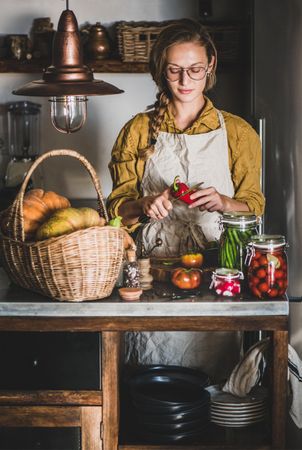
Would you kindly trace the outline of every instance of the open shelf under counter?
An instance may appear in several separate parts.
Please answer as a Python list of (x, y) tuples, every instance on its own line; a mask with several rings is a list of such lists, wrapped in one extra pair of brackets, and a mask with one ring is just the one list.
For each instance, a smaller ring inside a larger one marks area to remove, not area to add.
[(202, 435), (200, 439), (189, 443), (181, 442), (165, 444), (144, 443), (142, 439), (135, 441), (126, 437), (121, 439), (117, 450), (244, 450), (270, 450), (269, 426), (268, 422), (264, 421), (247, 427), (237, 428), (233, 428), (221, 427), (214, 424), (210, 424), (207, 431), (204, 436)]

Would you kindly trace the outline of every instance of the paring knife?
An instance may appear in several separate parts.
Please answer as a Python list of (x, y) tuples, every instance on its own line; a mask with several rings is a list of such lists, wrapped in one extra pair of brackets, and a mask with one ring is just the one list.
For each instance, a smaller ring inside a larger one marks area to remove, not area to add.
[[(193, 191), (205, 183), (203, 182), (199, 182), (201, 183), (196, 184), (181, 194), (179, 197), (175, 198), (175, 197), (170, 200), (172, 203), (180, 199), (185, 195), (192, 192)], [(146, 216), (148, 215), (143, 214), (143, 215), (139, 217), (139, 222), (145, 224), (150, 222), (150, 217)]]

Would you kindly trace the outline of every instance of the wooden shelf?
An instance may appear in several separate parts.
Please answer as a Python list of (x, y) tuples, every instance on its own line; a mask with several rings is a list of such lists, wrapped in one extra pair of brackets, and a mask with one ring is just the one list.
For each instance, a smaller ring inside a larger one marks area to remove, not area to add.
[(210, 445), (212, 444), (186, 445), (178, 445), (180, 444), (174, 445), (148, 445), (140, 444), (138, 445), (119, 445), (119, 450), (179, 450), (242, 450), (243, 448), (246, 450), (271, 450), (271, 446), (267, 445), (251, 446), (244, 444), (244, 448), (242, 445), (236, 446), (226, 444)]
[[(91, 68), (96, 73), (149, 73), (148, 63), (140, 62), (123, 62), (118, 59), (105, 59), (107, 60), (91, 61), (85, 61), (85, 64)], [(50, 61), (42, 60), (19, 61), (14, 59), (0, 59), (0, 73), (37, 73), (42, 74), (43, 70), (50, 65)], [(238, 62), (225, 61), (221, 61), (218, 66), (217, 71), (226, 73), (231, 71), (242, 71), (246, 69), (244, 65)]]
[[(92, 68), (95, 73), (148, 73), (149, 71), (148, 64), (139, 62), (123, 62), (117, 59), (106, 59), (108, 60), (90, 61), (85, 62), (85, 64)], [(50, 61), (40, 60), (20, 61), (12, 59), (0, 59), (0, 73), (5, 73), (9, 72), (14, 73), (42, 73), (44, 69), (50, 65)]]
[[(121, 432), (121, 442), (119, 442), (118, 450), (204, 450), (243, 450), (270, 450), (271, 446), (269, 442), (269, 427), (267, 421), (263, 421), (246, 427), (238, 428), (224, 428), (211, 423), (200, 439), (200, 442), (196, 441), (191, 443), (163, 444), (156, 444), (144, 443), (133, 436), (124, 436)], [(129, 430), (129, 423), (124, 433), (125, 435)], [(135, 432), (132, 425), (132, 432)]]

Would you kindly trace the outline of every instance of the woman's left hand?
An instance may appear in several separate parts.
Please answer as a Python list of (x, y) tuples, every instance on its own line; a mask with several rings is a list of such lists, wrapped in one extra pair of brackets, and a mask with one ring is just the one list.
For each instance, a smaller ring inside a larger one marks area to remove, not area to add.
[(200, 211), (205, 211), (212, 212), (217, 211), (223, 213), (229, 211), (237, 211), (248, 212), (249, 210), (248, 205), (244, 202), (242, 202), (221, 194), (213, 187), (209, 187), (207, 188), (201, 189), (193, 193), (190, 197), (194, 202), (187, 207), (194, 208), (198, 207)]
[(193, 193), (190, 197), (195, 202), (188, 206), (190, 208), (194, 208), (199, 207), (200, 211), (204, 211), (215, 212), (213, 211), (226, 212), (226, 205), (228, 197), (221, 194), (213, 187), (209, 187), (207, 188), (201, 189)]

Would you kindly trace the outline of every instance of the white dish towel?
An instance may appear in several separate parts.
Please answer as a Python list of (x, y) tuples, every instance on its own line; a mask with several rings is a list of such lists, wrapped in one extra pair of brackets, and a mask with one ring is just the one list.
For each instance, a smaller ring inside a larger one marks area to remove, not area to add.
[[(222, 389), (224, 391), (240, 397), (247, 395), (260, 379), (261, 375), (259, 367), (260, 362), (264, 357), (265, 350), (266, 350), (269, 343), (269, 337), (253, 345), (246, 353), (243, 358), (235, 367)], [(298, 428), (302, 428), (302, 362), (299, 356), (293, 347), (289, 343), (288, 348), (288, 378), (292, 396), (292, 401), (289, 412), (291, 417)]]

